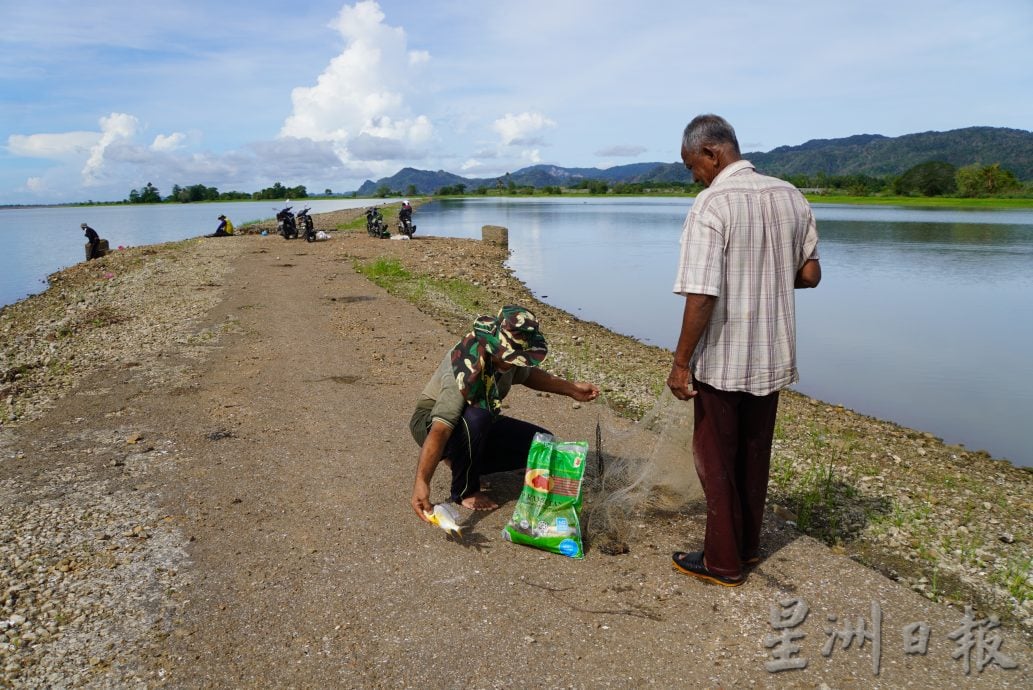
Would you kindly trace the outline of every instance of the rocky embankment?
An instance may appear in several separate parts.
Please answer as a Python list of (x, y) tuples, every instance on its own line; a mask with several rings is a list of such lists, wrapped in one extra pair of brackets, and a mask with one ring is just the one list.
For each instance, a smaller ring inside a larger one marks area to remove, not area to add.
[[(777, 517), (930, 598), (958, 605), (975, 604), (1019, 625), (1033, 638), (1033, 535), (1030, 530), (1033, 507), (1033, 472), (980, 452), (944, 443), (934, 435), (854, 412), (839, 405), (787, 391), (782, 397), (776, 433), (769, 501)], [(547, 327), (551, 351), (547, 366), (570, 376), (600, 382), (608, 403), (635, 418), (653, 408), (670, 368), (670, 353), (583, 321), (538, 300), (503, 267), (507, 251), (485, 243), (417, 236), (416, 245), (388, 241), (363, 245), (352, 257), (362, 263), (386, 257), (398, 261), (421, 287), (409, 292), (401, 282), (396, 291), (409, 296), (421, 309), (460, 332), (480, 308), (488, 312), (501, 303), (518, 302), (532, 308)], [(358, 210), (325, 214), (335, 226), (344, 226), (358, 216)], [(448, 283), (457, 280), (477, 290), (458, 301)]]
[[(114, 375), (140, 376), (148, 386), (167, 387), (178, 373), (165, 364), (165, 356), (202, 338), (192, 326), (219, 298), (214, 288), (229, 267), (225, 257), (206, 251), (199, 240), (117, 251), (101, 259), (76, 265), (51, 276), (49, 290), (0, 310), (0, 686), (77, 687), (109, 672), (121, 687), (143, 684), (135, 653), (172, 613), (168, 593), (177, 587), (176, 574), (186, 555), (156, 498), (156, 488), (139, 479), (148, 476), (150, 465), (168, 456), (170, 447), (156, 447), (130, 429), (114, 433), (96, 432), (85, 418), (72, 419), (72, 428), (48, 430), (45, 425), (31, 426), (68, 394), (90, 396), (101, 392), (100, 388), (80, 388), (99, 367)], [(15, 434), (32, 433), (30, 443), (51, 461), (45, 464), (12, 447)]]

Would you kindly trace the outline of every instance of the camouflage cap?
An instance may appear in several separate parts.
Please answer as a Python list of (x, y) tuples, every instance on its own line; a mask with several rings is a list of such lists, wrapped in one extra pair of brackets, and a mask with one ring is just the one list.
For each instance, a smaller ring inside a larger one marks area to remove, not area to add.
[(494, 355), (513, 365), (525, 367), (537, 366), (546, 356), (547, 348), (545, 339), (538, 329), (538, 323), (532, 313), (520, 307), (510, 305), (502, 308), (496, 317), (482, 315), (476, 319), (471, 332), (459, 341), (451, 352), (450, 357), (457, 385), (467, 403), (489, 410), (495, 416), (502, 411), (498, 387), (495, 383), (495, 369), (490, 360)]
[(485, 343), (490, 353), (511, 364), (524, 367), (536, 366), (544, 360), (548, 351), (546, 339), (540, 331), (538, 321), (533, 313), (519, 306), (508, 305), (501, 308), (494, 320), (490, 317), (480, 317), (474, 324), (473, 329), (479, 340)]

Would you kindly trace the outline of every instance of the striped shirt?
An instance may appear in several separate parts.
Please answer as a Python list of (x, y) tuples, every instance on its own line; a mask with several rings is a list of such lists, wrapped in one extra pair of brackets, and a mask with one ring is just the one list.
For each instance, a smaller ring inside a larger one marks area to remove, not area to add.
[(758, 174), (749, 162), (742, 159), (724, 168), (707, 188), (698, 195), (684, 222), (678, 271), (673, 290), (676, 294), (703, 294), (717, 297), (711, 320), (703, 332), (689, 364), (695, 378), (720, 390), (766, 395), (797, 382), (794, 280), (799, 269), (808, 259), (818, 259), (816, 225), (810, 206), (800, 192), (788, 182)]

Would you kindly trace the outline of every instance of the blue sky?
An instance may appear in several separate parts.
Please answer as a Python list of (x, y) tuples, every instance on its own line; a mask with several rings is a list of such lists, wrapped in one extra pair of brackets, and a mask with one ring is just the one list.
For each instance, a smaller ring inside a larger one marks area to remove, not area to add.
[(536, 163), (599, 167), (646, 161), (677, 161), (681, 129), (698, 112), (716, 112), (730, 119), (746, 152), (868, 132), (890, 136), (979, 125), (1033, 129), (1033, 0), (881, 0), (571, 1), (471, 2), (467, 0), (340, 2), (169, 0), (163, 3), (0, 0), (0, 204), (122, 199), (149, 181), (167, 195), (175, 183), (250, 192), (275, 183), (344, 192), (407, 166), (489, 178)]

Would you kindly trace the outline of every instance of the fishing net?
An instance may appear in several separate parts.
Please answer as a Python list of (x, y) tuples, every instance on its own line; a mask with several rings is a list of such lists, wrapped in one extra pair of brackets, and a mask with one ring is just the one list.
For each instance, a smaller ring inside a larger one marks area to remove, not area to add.
[(652, 514), (680, 510), (702, 499), (703, 492), (694, 467), (692, 450), (693, 420), (693, 403), (677, 400), (666, 386), (652, 409), (638, 422), (623, 428), (604, 422), (597, 422), (595, 443), (585, 475), (583, 521), (585, 531), (594, 547), (605, 553), (614, 554), (628, 552), (636, 523)]

